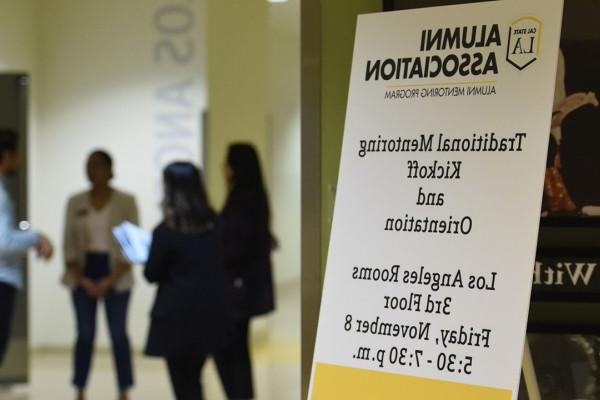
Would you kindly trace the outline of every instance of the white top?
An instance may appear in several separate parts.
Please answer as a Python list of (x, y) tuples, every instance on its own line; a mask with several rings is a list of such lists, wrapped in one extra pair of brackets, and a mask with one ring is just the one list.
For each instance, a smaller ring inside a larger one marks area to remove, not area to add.
[(109, 210), (110, 206), (110, 200), (103, 208), (98, 210), (91, 207), (87, 217), (86, 226), (88, 240), (87, 243), (87, 251), (108, 253), (110, 251), (111, 241), (111, 228), (109, 219), (110, 212)]

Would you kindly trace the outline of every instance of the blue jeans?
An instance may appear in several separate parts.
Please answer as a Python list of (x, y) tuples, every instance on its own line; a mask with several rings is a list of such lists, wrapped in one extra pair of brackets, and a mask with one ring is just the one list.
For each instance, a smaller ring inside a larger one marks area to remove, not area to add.
[[(118, 385), (121, 392), (133, 386), (133, 374), (130, 345), (126, 330), (126, 323), (130, 292), (116, 292), (112, 290), (104, 298), (105, 310), (112, 343), (112, 349), (117, 371)], [(88, 379), (93, 352), (96, 324), (96, 318), (98, 299), (91, 297), (80, 287), (73, 291), (72, 296), (77, 322), (77, 339), (74, 357), (74, 371), (73, 384), (80, 389), (85, 389)]]

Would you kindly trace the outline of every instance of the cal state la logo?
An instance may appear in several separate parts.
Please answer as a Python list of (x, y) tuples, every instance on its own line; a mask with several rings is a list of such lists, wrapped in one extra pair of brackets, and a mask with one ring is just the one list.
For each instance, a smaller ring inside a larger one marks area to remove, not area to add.
[(507, 52), (507, 61), (521, 71), (536, 61), (539, 54), (541, 38), (542, 22), (537, 18), (530, 16), (525, 16), (513, 21), (509, 29)]

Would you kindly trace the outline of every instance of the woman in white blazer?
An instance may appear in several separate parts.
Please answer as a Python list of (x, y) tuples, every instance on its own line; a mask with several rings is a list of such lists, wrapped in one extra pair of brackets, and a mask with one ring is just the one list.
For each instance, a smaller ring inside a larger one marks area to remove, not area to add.
[(129, 300), (133, 281), (130, 264), (123, 258), (117, 243), (112, 234), (112, 228), (126, 220), (138, 224), (138, 213), (134, 197), (111, 187), (110, 182), (113, 177), (112, 166), (112, 159), (106, 151), (98, 150), (91, 153), (87, 161), (87, 175), (92, 188), (71, 197), (68, 202), (64, 234), (64, 251), (66, 270), (62, 281), (70, 288), (77, 322), (77, 339), (74, 351), (74, 368), (73, 383), (77, 390), (77, 400), (84, 400), (93, 352), (95, 332), (97, 304), (99, 300), (103, 300), (112, 343), (113, 354), (117, 371), (119, 400), (128, 400), (128, 390), (133, 386), (133, 372), (130, 346), (126, 328), (126, 323)]

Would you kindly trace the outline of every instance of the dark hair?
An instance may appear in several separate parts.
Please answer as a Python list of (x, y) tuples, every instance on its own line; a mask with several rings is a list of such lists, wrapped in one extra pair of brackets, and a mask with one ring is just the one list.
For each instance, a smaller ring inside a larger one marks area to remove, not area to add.
[(235, 189), (250, 190), (257, 189), (264, 192), (264, 187), (261, 169), (256, 150), (251, 144), (245, 143), (234, 143), (229, 146), (227, 157), (227, 163), (233, 171), (233, 186)]
[(224, 210), (226, 212), (236, 209), (243, 209), (243, 212), (252, 214), (258, 221), (261, 226), (263, 231), (268, 237), (270, 247), (277, 247), (276, 240), (270, 232), (270, 207), (266, 191), (263, 180), (261, 168), (257, 153), (253, 145), (248, 143), (233, 143), (229, 147), (226, 161), (233, 173), (228, 195)]
[(111, 170), (112, 170), (113, 164), (113, 160), (109, 153), (107, 151), (100, 149), (98, 149), (91, 152), (88, 158), (95, 157), (99, 157), (107, 167)]
[(1, 161), (4, 157), (5, 152), (16, 152), (18, 145), (18, 136), (16, 131), (9, 129), (3, 128), (5, 129), (0, 129), (0, 159)]
[(208, 202), (201, 171), (192, 164), (188, 162), (173, 162), (166, 167), (163, 172), (164, 188), (164, 192), (163, 208), (165, 223), (172, 229), (182, 232), (201, 232), (211, 228), (214, 217), (214, 212)]

